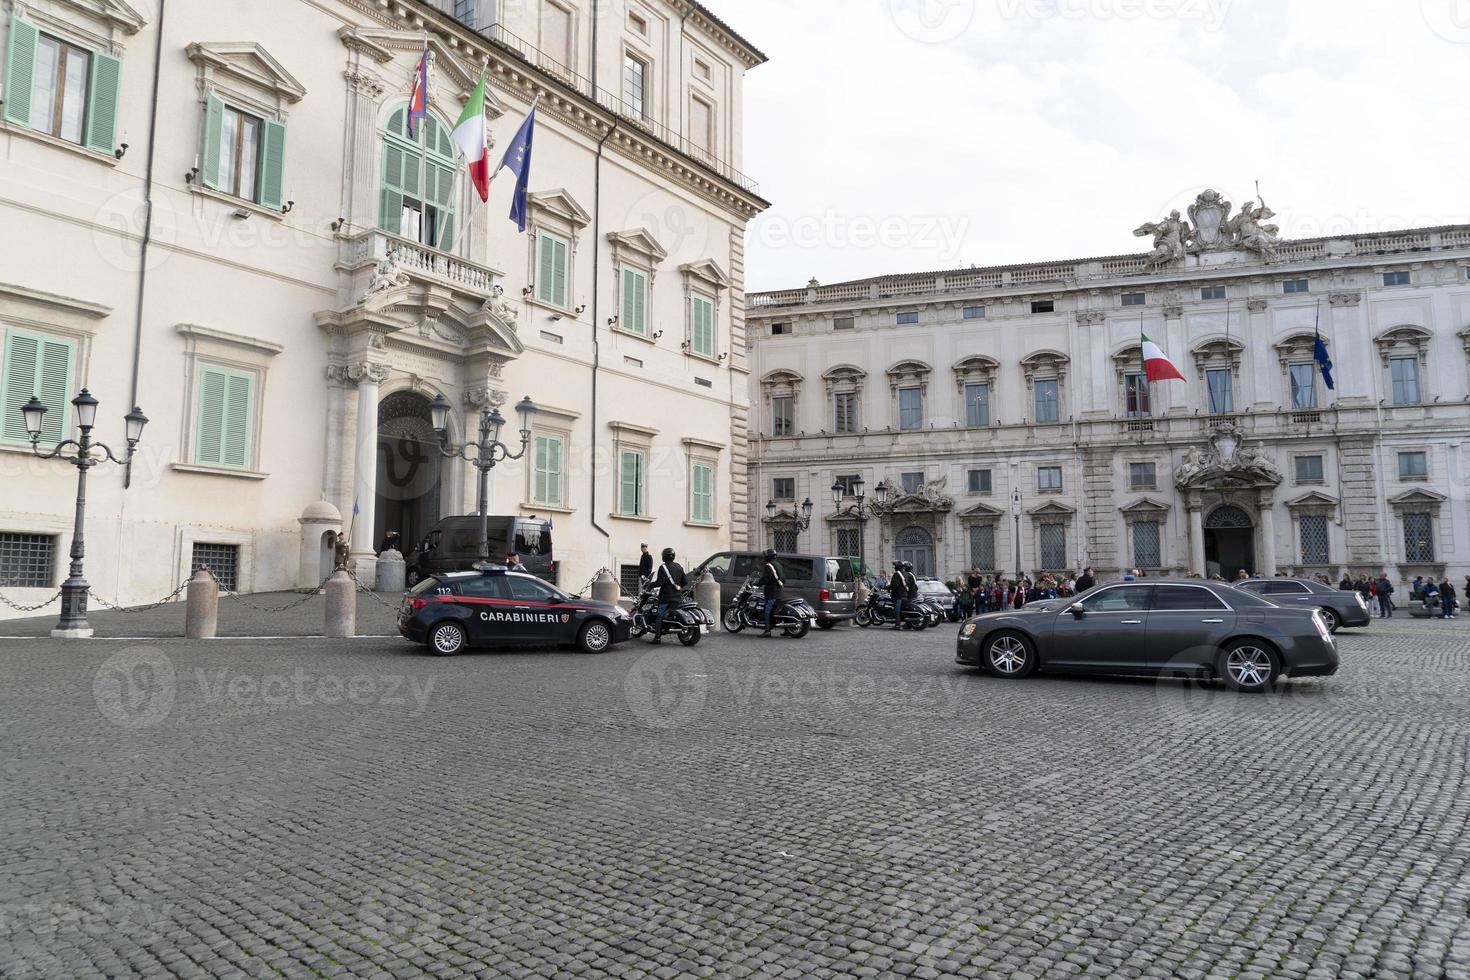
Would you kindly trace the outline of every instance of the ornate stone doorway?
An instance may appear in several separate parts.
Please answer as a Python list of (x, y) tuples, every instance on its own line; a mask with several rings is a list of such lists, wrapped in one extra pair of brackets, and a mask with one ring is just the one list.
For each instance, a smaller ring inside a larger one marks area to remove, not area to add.
[(444, 457), (439, 453), (433, 431), (428, 398), (411, 390), (388, 394), (379, 404), (378, 417), (376, 500), (373, 541), (375, 549), (382, 549), (389, 531), (400, 534), (398, 547), (405, 553), (413, 548), (442, 515)]
[(1219, 574), (1228, 581), (1233, 580), (1242, 568), (1249, 573), (1254, 572), (1255, 540), (1255, 527), (1251, 516), (1239, 507), (1224, 505), (1211, 512), (1204, 522), (1204, 543), (1207, 576)]
[(895, 539), (895, 555), (897, 560), (912, 563), (914, 574), (918, 577), (930, 577), (934, 576), (935, 560), (934, 540), (929, 532), (920, 527), (910, 526), (899, 532)]

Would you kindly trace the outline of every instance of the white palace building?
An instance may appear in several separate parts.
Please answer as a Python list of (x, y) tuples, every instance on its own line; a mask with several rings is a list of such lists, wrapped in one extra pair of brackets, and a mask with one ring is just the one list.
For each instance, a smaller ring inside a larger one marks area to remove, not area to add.
[[(636, 563), (641, 541), (699, 556), (743, 542), (747, 526), (743, 243), (747, 223), (768, 205), (741, 171), (743, 75), (765, 57), (699, 1), (680, 0), (14, 0), (0, 18), (0, 392), (0, 595), (16, 605), (45, 600), (65, 577), (77, 473), (66, 461), (33, 459), (19, 407), (36, 394), (47, 404), (46, 448), (71, 434), (69, 401), (85, 386), (102, 403), (95, 437), (122, 451), (124, 413), (138, 404), (150, 419), (132, 466), (93, 468), (88, 485), (87, 575), (98, 597), (126, 604), (165, 596), (201, 562), (242, 592), (315, 587), (331, 569), (334, 534), (349, 533), (358, 577), (370, 582), (379, 544), (395, 530), (410, 544), (440, 517), (475, 511), (475, 470), (437, 453), (428, 406), (441, 394), (451, 403), (450, 442), (462, 442), (485, 406), (504, 406), (511, 449), (520, 448), (513, 406), (527, 395), (539, 406), (526, 457), (493, 470), (490, 512), (553, 519), (561, 584), (577, 590), (599, 570)], [(507, 217), (515, 177), (502, 174), (482, 205), (448, 136), (483, 71), (493, 163), (535, 102), (538, 106), (526, 233)], [(405, 115), (418, 64), (429, 53), (429, 115), (410, 136)]]
[[(1398, 579), (1470, 572), (1470, 523), (1466, 487), (1470, 433), (1470, 225), (1281, 242), (1263, 204), (1240, 209), (1209, 189), (1186, 210), (1136, 230), (1155, 244), (1149, 253), (874, 278), (749, 295), (752, 399), (760, 419), (751, 444), (752, 537), (781, 548), (856, 555), (859, 530), (853, 495), (834, 505), (833, 485), (862, 480), (867, 499), (861, 547), (872, 566), (903, 558), (944, 577), (977, 566), (986, 571), (1062, 571), (1092, 565), (1104, 576), (1132, 566), (1152, 574), (1325, 573), (1387, 572)], [(1142, 377), (1140, 334), (1160, 344), (1188, 380), (1147, 384)], [(1313, 353), (1318, 329), (1335, 369), (1335, 390), (1328, 390)], [(805, 498), (815, 505), (808, 528), (798, 520)], [(875, 507), (879, 482), (892, 491)]]

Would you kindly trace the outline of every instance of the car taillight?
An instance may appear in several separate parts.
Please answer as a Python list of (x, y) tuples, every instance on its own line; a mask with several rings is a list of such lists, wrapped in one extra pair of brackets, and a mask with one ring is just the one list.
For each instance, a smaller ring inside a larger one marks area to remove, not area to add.
[(409, 613), (417, 612), (428, 604), (428, 600), (420, 597), (411, 597), (406, 600), (406, 608)]
[(830, 600), (830, 593), (828, 589), (824, 588), (819, 590), (819, 600), (824, 602)]

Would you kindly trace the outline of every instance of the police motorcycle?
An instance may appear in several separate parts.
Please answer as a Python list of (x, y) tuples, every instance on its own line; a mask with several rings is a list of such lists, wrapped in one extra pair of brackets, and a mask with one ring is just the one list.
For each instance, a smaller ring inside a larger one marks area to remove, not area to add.
[[(892, 626), (895, 622), (895, 605), (890, 591), (886, 589), (870, 591), (867, 603), (857, 611), (855, 621), (858, 626), (865, 628), (872, 626)], [(936, 611), (920, 602), (905, 600), (902, 625), (913, 630), (922, 630), (931, 625), (937, 625)]]
[[(676, 633), (680, 642), (687, 647), (696, 645), (704, 634), (709, 632), (714, 623), (713, 617), (692, 599), (692, 590), (686, 590), (679, 601), (670, 604), (663, 621), (665, 634)], [(651, 579), (644, 584), (630, 613), (632, 620), (631, 637), (636, 639), (651, 633), (657, 633), (658, 590)]]
[[(755, 575), (745, 580), (722, 616), (722, 625), (727, 632), (738, 633), (747, 628), (765, 629), (764, 590), (755, 585)], [(817, 618), (815, 609), (804, 599), (794, 597), (778, 599), (772, 615), (772, 629), (779, 629), (787, 637), (799, 639), (807, 635)]]

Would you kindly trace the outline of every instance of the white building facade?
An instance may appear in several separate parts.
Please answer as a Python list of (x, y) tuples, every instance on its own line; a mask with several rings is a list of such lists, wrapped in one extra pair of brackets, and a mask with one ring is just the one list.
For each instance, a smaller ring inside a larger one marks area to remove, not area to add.
[[(746, 223), (766, 205), (741, 169), (742, 75), (765, 58), (703, 5), (687, 0), (478, 0), (258, 0), (210, 4), (164, 0), (24, 0), (6, 7), (0, 139), (0, 287), (4, 420), (0, 441), (0, 589), (15, 604), (45, 599), (65, 576), (75, 483), (73, 466), (33, 459), (19, 409), (34, 394), (48, 405), (46, 445), (71, 435), (69, 400), (85, 386), (103, 403), (95, 436), (121, 450), (123, 413), (137, 403), (151, 419), (132, 466), (94, 468), (89, 484), (88, 576), (97, 595), (118, 603), (164, 596), (204, 561), (242, 592), (315, 587), (329, 571), (332, 534), (349, 533), (358, 576), (371, 577), (377, 545), (393, 530), (411, 544), (442, 516), (474, 512), (474, 470), (437, 453), (427, 407), (440, 394), (452, 402), (451, 442), (461, 443), (487, 405), (510, 416), (503, 438), (519, 449), (513, 406), (526, 394), (539, 405), (526, 457), (493, 470), (490, 511), (553, 519), (561, 584), (576, 590), (602, 568), (636, 563), (641, 541), (699, 556), (744, 541), (747, 525), (743, 242)], [(526, 234), (506, 218), (514, 178), (504, 173), (482, 205), (448, 137), (483, 70), (491, 139), (504, 147), (534, 102), (538, 106)], [(430, 58), (429, 116), (410, 132), (406, 112), (417, 64)]]
[[(751, 446), (752, 538), (783, 549), (866, 556), (874, 567), (904, 557), (929, 573), (1066, 571), (1093, 565), (1104, 576), (1133, 566), (1154, 574), (1297, 573), (1302, 575), (1388, 572), (1399, 579), (1470, 573), (1470, 521), (1465, 482), (1470, 424), (1470, 226), (1457, 226), (1319, 240), (1278, 241), (1264, 206), (1237, 213), (1219, 194), (1206, 190), (1189, 210), (1138, 230), (1155, 238), (1152, 253), (880, 278), (750, 295), (751, 398), (759, 419)], [(1141, 336), (1156, 341), (1188, 380), (1148, 383), (1142, 374)], [(851, 494), (834, 506), (831, 487), (862, 479), (869, 518), (859, 526)], [(1318, 332), (1333, 367), (1335, 390), (1328, 388), (1315, 351)], [(816, 505), (809, 528), (799, 527), (800, 501)], [(892, 488), (884, 505), (873, 508), (878, 483)]]

